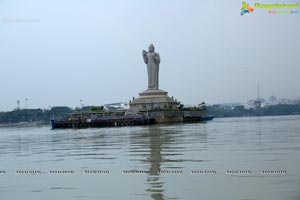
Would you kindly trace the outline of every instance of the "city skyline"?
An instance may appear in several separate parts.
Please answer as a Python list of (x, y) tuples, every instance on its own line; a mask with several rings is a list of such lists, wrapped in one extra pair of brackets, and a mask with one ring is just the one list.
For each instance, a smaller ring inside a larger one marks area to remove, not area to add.
[[(58, 107), (62, 106), (65, 107), (69, 107), (73, 109), (80, 108), (95, 106), (103, 106), (117, 104), (127, 104), (127, 106), (129, 106), (129, 102), (123, 102), (119, 101), (112, 102), (108, 102), (104, 104), (90, 104), (86, 105), (83, 100), (79, 100), (77, 105), (73, 107), (68, 105), (50, 105), (46, 107), (37, 107), (33, 105), (28, 106), (28, 101), (27, 103), (25, 98), (22, 105), (22, 101), (18, 100), (17, 99), (15, 107), (10, 110), (5, 110), (9, 111), (17, 109), (44, 109), (49, 110), (53, 107)], [(288, 104), (295, 104), (295, 101), (298, 105), (300, 101), (300, 96), (291, 98), (280, 97), (278, 98), (273, 95), (269, 97), (263, 97), (259, 98), (259, 99), (263, 101), (267, 105)], [(208, 105), (222, 105), (226, 106), (243, 105), (247, 106), (251, 101), (259, 100), (258, 99), (258, 98), (252, 98), (247, 100), (243, 102), (236, 101), (224, 102), (219, 102), (215, 103), (205, 102), (204, 103)], [(200, 102), (196, 104), (184, 104), (185, 107), (194, 106), (198, 106), (198, 105), (203, 102)], [(2, 110), (1, 110), (0, 111), (1, 112), (6, 112)], [(276, 98), (272, 100), (271, 99), (271, 98)]]

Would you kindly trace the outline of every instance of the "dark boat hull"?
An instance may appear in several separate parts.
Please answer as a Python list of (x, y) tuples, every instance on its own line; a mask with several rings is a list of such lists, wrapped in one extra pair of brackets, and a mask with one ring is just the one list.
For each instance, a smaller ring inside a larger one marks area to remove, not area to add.
[(204, 121), (210, 121), (214, 119), (216, 117), (214, 116), (202, 116), (204, 117), (200, 117), (200, 121), (206, 122)]
[(133, 119), (127, 119), (121, 118), (119, 119), (112, 119), (100, 120), (84, 121), (78, 120), (78, 121), (58, 120), (50, 120), (51, 125), (52, 129), (63, 128), (93, 128), (110, 127), (127, 126), (131, 126), (148, 125), (155, 124), (155, 119), (153, 118), (147, 119), (143, 118)]

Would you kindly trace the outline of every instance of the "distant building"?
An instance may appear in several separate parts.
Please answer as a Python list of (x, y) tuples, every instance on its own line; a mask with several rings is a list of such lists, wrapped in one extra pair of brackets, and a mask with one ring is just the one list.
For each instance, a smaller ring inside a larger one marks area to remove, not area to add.
[(273, 95), (269, 97), (269, 102), (272, 106), (275, 102), (276, 103), (277, 98), (275, 98), (277, 97)]
[(296, 104), (296, 101), (294, 100), (283, 98), (284, 99), (279, 99), (276, 101), (278, 105), (279, 104)]
[(266, 105), (265, 99), (261, 98), (258, 98), (254, 100), (249, 100), (247, 103), (246, 108), (251, 109), (249, 108), (255, 109), (263, 107)]
[(299, 97), (295, 99), (295, 104), (299, 105), (300, 103), (300, 97)]
[(271, 96), (269, 99), (269, 103), (268, 101), (267, 105), (276, 105), (280, 104), (291, 105), (295, 105), (300, 104), (300, 97), (293, 99), (281, 98), (283, 99), (278, 99), (274, 96)]
[(266, 104), (266, 102), (264, 98), (260, 98), (260, 88), (258, 84), (257, 91), (257, 98), (253, 100), (249, 100), (247, 103), (246, 108), (250, 109), (250, 108), (254, 109), (258, 109), (265, 106)]
[(231, 110), (235, 108), (236, 107), (241, 106), (245, 106), (241, 103), (237, 102), (231, 102), (233, 103), (228, 103), (216, 104), (212, 105), (212, 107), (217, 108), (227, 109)]
[(119, 103), (114, 103), (106, 104), (104, 105), (104, 109), (111, 111), (125, 110), (129, 109), (129, 104), (126, 102), (117, 102)]

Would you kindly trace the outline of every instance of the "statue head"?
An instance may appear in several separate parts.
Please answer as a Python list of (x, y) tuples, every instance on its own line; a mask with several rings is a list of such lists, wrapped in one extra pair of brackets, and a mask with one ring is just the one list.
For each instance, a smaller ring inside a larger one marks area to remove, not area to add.
[(149, 52), (152, 53), (154, 52), (155, 48), (153, 44), (150, 44), (148, 48)]

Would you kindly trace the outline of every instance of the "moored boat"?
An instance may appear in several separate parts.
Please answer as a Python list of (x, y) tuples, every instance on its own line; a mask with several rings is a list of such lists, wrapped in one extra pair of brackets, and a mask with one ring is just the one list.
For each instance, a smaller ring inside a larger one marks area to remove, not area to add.
[(129, 117), (123, 116), (125, 117), (112, 117), (90, 118), (67, 118), (60, 120), (50, 120), (51, 125), (52, 129), (61, 128), (93, 128), (98, 127), (96, 128), (107, 127), (130, 126), (144, 125), (148, 125), (156, 123), (154, 118), (148, 118), (140, 116), (135, 116)]
[(205, 122), (206, 121), (210, 121), (214, 119), (216, 117), (214, 116), (203, 116), (199, 118), (199, 120)]

